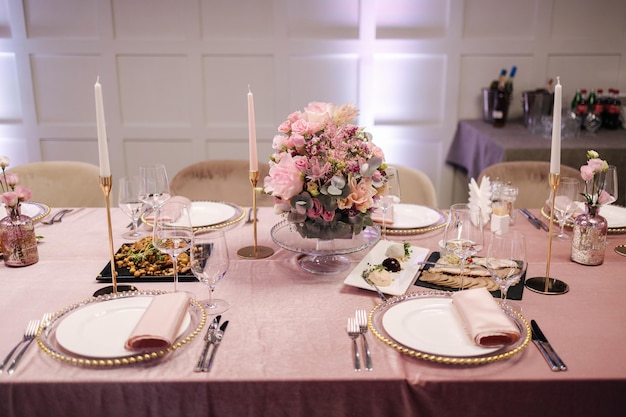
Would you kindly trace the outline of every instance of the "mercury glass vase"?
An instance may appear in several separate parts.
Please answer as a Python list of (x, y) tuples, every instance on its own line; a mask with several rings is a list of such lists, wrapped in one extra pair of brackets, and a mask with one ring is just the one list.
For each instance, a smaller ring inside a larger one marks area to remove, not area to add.
[(32, 219), (28, 216), (21, 214), (21, 208), (19, 204), (17, 206), (11, 207), (6, 207), (8, 215), (0, 221), (0, 238), (1, 248), (4, 260), (6, 266), (15, 267), (21, 267), (31, 265), (37, 263), (39, 259), (36, 236)]
[(599, 214), (600, 205), (586, 205), (586, 211), (575, 219), (573, 227), (573, 233), (571, 253), (571, 260), (580, 264), (587, 265), (600, 265), (604, 262), (608, 224), (607, 220)]

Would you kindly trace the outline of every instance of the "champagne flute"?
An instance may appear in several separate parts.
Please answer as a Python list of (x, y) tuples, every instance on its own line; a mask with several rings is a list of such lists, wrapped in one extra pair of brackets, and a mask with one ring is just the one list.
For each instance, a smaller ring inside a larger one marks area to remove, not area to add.
[[(516, 283), (526, 271), (527, 265), (525, 237), (523, 234), (517, 231), (511, 230), (505, 233), (498, 232), (492, 233), (486, 259), (486, 266), (492, 278), (500, 288), (502, 305), (507, 306), (507, 293), (510, 286)], [(515, 306), (508, 303), (509, 306), (520, 310)]]
[(178, 274), (177, 261), (179, 255), (183, 252), (187, 251), (191, 246), (193, 238), (193, 231), (188, 209), (186, 205), (180, 202), (166, 202), (158, 207), (154, 218), (153, 239), (154, 246), (159, 250), (167, 254), (172, 258), (174, 279), (174, 292), (177, 291)]
[(604, 190), (608, 199), (603, 205), (613, 204), (617, 200), (618, 196), (618, 179), (616, 166), (610, 165), (605, 175), (605, 179)]
[(227, 310), (230, 306), (227, 301), (213, 298), (213, 292), (217, 284), (225, 275), (229, 266), (229, 258), (227, 245), (224, 232), (221, 230), (211, 230), (194, 232), (191, 253), (191, 269), (193, 274), (202, 282), (208, 286), (209, 292), (208, 300), (200, 301), (206, 309), (208, 314), (219, 314)]
[(136, 240), (144, 236), (144, 234), (138, 231), (138, 222), (143, 211), (143, 202), (139, 199), (140, 179), (138, 176), (131, 176), (127, 177), (123, 177), (119, 180), (118, 201), (118, 206), (132, 221), (132, 230), (123, 234), (122, 238)]
[(576, 200), (578, 199), (580, 184), (576, 178), (564, 177), (560, 181), (556, 193), (554, 208), (555, 213), (560, 229), (560, 230), (556, 235), (557, 238), (564, 240), (570, 239), (569, 237), (564, 231), (564, 226), (567, 220), (575, 211), (577, 207)]
[(456, 255), (460, 260), (460, 271), (461, 285), (460, 290), (464, 290), (464, 271), (467, 260), (481, 251), (483, 247), (483, 227), (480, 207), (462, 203), (451, 205), (449, 219), (444, 232), (444, 246), (446, 250)]
[(147, 164), (139, 166), (141, 183), (139, 198), (142, 201), (154, 210), (155, 210), (166, 202), (170, 197), (170, 190), (168, 178), (165, 166), (161, 164)]
[(382, 218), (382, 238), (386, 241), (386, 225), (387, 227), (386, 216), (387, 212), (390, 207), (400, 202), (400, 191), (399, 174), (396, 168), (388, 166), (386, 170), (386, 188), (384, 194), (380, 195), (375, 204), (381, 209), (383, 215)]

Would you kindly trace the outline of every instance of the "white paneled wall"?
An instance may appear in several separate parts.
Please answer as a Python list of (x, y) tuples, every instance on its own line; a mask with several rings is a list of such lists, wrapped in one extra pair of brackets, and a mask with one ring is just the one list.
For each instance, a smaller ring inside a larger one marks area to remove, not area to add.
[[(113, 177), (134, 173), (142, 162), (164, 162), (172, 176), (186, 165), (205, 159), (247, 158), (247, 119), (246, 96), (249, 84), (255, 96), (259, 158), (269, 156), (276, 127), (292, 112), (312, 101), (353, 102), (361, 109), (359, 124), (366, 126), (386, 153), (389, 161), (423, 169), (436, 185), (442, 208), (463, 196), (463, 183), (454, 193), (452, 170), (443, 163), (459, 118), (482, 118), (481, 91), (502, 69), (517, 65), (516, 93), (544, 85), (546, 79), (560, 75), (564, 90), (564, 100), (568, 103), (577, 88), (619, 88), (626, 92), (626, 0), (113, 0), (0, 0), (0, 154), (10, 156), (13, 165), (40, 160), (65, 160), (98, 161), (93, 86), (98, 75), (102, 84)], [(511, 116), (521, 116), (521, 103), (515, 102)]]

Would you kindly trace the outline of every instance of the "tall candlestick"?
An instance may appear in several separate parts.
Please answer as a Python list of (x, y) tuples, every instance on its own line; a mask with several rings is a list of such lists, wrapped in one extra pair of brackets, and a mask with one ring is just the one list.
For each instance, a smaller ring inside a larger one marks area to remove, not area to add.
[(102, 91), (98, 76), (94, 86), (95, 94), (97, 125), (97, 130), (99, 154), (100, 177), (107, 177), (111, 176), (109, 161), (106, 128), (103, 106)]
[(247, 95), (248, 105), (248, 113), (249, 135), (249, 155), (250, 171), (258, 171), (258, 160), (257, 153), (256, 132), (255, 121), (254, 106), (253, 95), (250, 90), (250, 86), (248, 86), (249, 90)]
[(554, 96), (553, 118), (552, 133), (551, 155), (550, 166), (550, 173), (556, 174), (560, 174), (561, 146), (561, 117), (562, 95), (562, 88), (560, 82), (560, 78), (556, 76), (557, 83), (555, 87)]

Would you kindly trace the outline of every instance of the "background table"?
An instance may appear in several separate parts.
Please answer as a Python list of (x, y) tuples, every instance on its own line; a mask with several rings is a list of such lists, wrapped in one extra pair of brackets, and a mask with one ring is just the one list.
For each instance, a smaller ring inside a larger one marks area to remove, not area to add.
[[(511, 121), (503, 128), (495, 128), (491, 125), (481, 120), (463, 120), (459, 123), (445, 162), (460, 170), (456, 175), (463, 176), (462, 181), (456, 181), (467, 184), (468, 179), (473, 178), (477, 179), (481, 171), (487, 167), (499, 162), (525, 160), (550, 161), (551, 138), (530, 135), (521, 121)], [(586, 150), (595, 149), (601, 157), (617, 167), (619, 187), (618, 204), (626, 206), (626, 133), (623, 129), (615, 130), (600, 130), (593, 135), (583, 131), (578, 137), (564, 138), (562, 142), (561, 160), (562, 164), (577, 168), (586, 163)]]
[[(203, 345), (199, 337), (156, 366), (109, 369), (78, 368), (49, 358), (36, 346), (30, 347), (15, 375), (0, 374), (0, 417), (59, 416), (283, 416), (518, 416), (547, 415), (580, 416), (620, 415), (624, 408), (622, 396), (626, 388), (626, 362), (622, 356), (626, 338), (626, 321), (624, 268), (626, 259), (612, 251), (617, 243), (626, 243), (626, 235), (610, 235), (604, 265), (589, 268), (569, 261), (569, 242), (554, 241), (551, 273), (571, 285), (566, 295), (548, 296), (525, 290), (520, 304), (527, 319), (536, 319), (569, 368), (568, 372), (552, 372), (533, 344), (512, 359), (478, 367), (459, 367), (439, 365), (405, 356), (368, 334), (374, 365), (373, 372), (355, 372), (352, 367), (351, 341), (345, 332), (346, 322), (358, 307), (369, 311), (380, 301), (375, 292), (342, 284), (349, 271), (329, 276), (308, 274), (298, 267), (296, 254), (280, 248), (271, 241), (270, 228), (282, 219), (269, 208), (259, 209), (259, 244), (275, 248), (275, 255), (263, 260), (238, 259), (237, 250), (252, 243), (252, 224), (240, 223), (226, 231), (232, 263), (224, 279), (217, 286), (215, 296), (230, 301), (231, 307), (221, 318), (231, 320), (211, 373), (194, 373), (192, 369)], [(37, 233), (45, 237), (39, 245), (40, 262), (25, 268), (9, 268), (0, 263), (0, 356), (4, 356), (21, 337), (25, 324), (48, 311), (56, 311), (89, 296), (104, 285), (95, 280), (109, 258), (105, 208), (75, 210), (54, 226), (37, 225)], [(528, 236), (529, 277), (545, 274), (548, 235), (519, 216), (514, 228)], [(436, 251), (443, 229), (425, 234), (389, 238)], [(112, 212), (114, 240), (118, 248), (129, 221), (116, 207)], [(184, 282), (177, 287), (204, 299), (207, 290), (202, 283)], [(173, 283), (137, 283), (140, 289), (173, 290)], [(366, 251), (350, 255), (354, 266), (365, 256)]]

